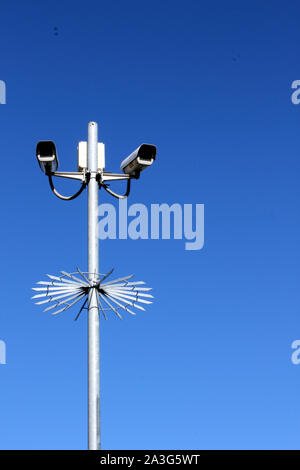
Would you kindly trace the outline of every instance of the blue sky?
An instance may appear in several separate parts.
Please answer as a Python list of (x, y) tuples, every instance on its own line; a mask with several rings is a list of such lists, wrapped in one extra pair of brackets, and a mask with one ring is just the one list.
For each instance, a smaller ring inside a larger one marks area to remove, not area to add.
[[(102, 447), (110, 449), (299, 449), (299, 401), (300, 367), (291, 363), (291, 342), (300, 338), (299, 253), (300, 226), (299, 205), (300, 106), (291, 104), (291, 82), (300, 78), (299, 55), (299, 3), (261, 2), (132, 1), (46, 2), (7, 2), (1, 6), (1, 56), (0, 77), (7, 85), (7, 105), (0, 105), (1, 205), (1, 286), (0, 337), (7, 345), (7, 365), (0, 365), (0, 449), (85, 449), (87, 412), (87, 316), (74, 323), (75, 310), (54, 318), (31, 302), (31, 287), (46, 274), (86, 267), (86, 194), (69, 203), (54, 198), (35, 160), (35, 147), (38, 140), (55, 139), (62, 169), (76, 170), (76, 143), (86, 139), (88, 121), (99, 122), (99, 140), (105, 142), (107, 170), (118, 172), (120, 161), (143, 141), (157, 144), (157, 162), (133, 186), (128, 203), (205, 204), (205, 245), (201, 251), (186, 251), (182, 240), (107, 240), (100, 243), (100, 267), (104, 273), (114, 266), (117, 276), (132, 273), (154, 287), (155, 304), (134, 318), (101, 320), (101, 405)], [(59, 181), (58, 186), (63, 192), (73, 192), (77, 183)], [(101, 190), (100, 202), (116, 203)]]

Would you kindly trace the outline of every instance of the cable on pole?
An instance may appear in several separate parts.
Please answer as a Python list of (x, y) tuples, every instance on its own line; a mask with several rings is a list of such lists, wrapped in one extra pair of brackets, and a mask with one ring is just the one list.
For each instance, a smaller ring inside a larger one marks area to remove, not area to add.
[(128, 197), (130, 193), (131, 181), (129, 178), (127, 181), (127, 186), (125, 194), (123, 195), (118, 194), (108, 188), (108, 185), (104, 183), (99, 181), (99, 188), (103, 187), (107, 192), (116, 198), (120, 199), (124, 199)]
[(51, 173), (48, 174), (49, 184), (51, 189), (55, 196), (56, 196), (60, 199), (65, 200), (67, 201), (72, 200), (78, 197), (86, 187), (88, 183), (88, 180), (83, 182), (82, 183), (80, 189), (74, 194), (70, 196), (65, 196), (60, 194), (55, 188), (53, 182)]

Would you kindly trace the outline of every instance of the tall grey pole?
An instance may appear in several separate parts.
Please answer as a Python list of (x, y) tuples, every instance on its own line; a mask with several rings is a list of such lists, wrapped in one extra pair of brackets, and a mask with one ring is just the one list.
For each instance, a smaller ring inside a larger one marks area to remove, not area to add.
[[(100, 449), (100, 355), (99, 318), (97, 301), (95, 293), (94, 296), (91, 289), (89, 296), (88, 319), (88, 446), (89, 450), (96, 450)], [(90, 172), (90, 180), (88, 186), (88, 265), (89, 279), (94, 281), (99, 271), (99, 253), (97, 227), (98, 195), (98, 183), (96, 179), (98, 166), (98, 126), (96, 122), (90, 122), (88, 125), (88, 168)]]

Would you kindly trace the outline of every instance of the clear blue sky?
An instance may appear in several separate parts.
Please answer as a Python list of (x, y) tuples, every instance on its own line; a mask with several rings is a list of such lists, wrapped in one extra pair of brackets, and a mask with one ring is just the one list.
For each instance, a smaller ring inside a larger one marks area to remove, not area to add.
[[(291, 363), (291, 342), (300, 338), (299, 251), (300, 106), (291, 104), (291, 81), (300, 79), (299, 26), (300, 8), (298, 2), (240, 2), (152, 1), (124, 1), (57, 2), (17, 1), (2, 3), (0, 39), (1, 49), (0, 78), (7, 84), (7, 105), (0, 105), (1, 205), (1, 287), (0, 338), (7, 343), (7, 365), (0, 365), (0, 449), (86, 449), (87, 391), (87, 327), (85, 314), (74, 323), (74, 310), (53, 318), (31, 302), (31, 287), (46, 274), (86, 267), (86, 194), (69, 203), (54, 198), (35, 160), (35, 142), (49, 138), (56, 141), (62, 170), (76, 170), (76, 142), (86, 139), (88, 120), (99, 122), (99, 139), (106, 143), (107, 169), (118, 172), (120, 160), (143, 141), (158, 145), (158, 162), (134, 184), (129, 203), (205, 203), (205, 245), (202, 251), (185, 251), (183, 240), (110, 240), (100, 243), (101, 271), (115, 267), (117, 276), (132, 273), (154, 287), (155, 304), (135, 318), (101, 320), (102, 445), (104, 449), (299, 449), (299, 401), (300, 367)], [(70, 193), (77, 184), (59, 181), (59, 188)], [(101, 202), (115, 202), (101, 191)]]

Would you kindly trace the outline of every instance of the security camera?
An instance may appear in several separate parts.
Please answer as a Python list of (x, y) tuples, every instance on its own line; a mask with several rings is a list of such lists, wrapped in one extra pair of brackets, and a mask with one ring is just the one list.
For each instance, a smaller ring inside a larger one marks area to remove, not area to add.
[(36, 150), (36, 154), (40, 168), (46, 174), (54, 173), (57, 169), (59, 164), (55, 145), (53, 141), (40, 141), (37, 145)]
[(139, 177), (141, 171), (148, 167), (152, 165), (156, 157), (156, 146), (148, 144), (143, 144), (133, 152), (122, 162), (120, 167), (123, 172), (135, 178)]

